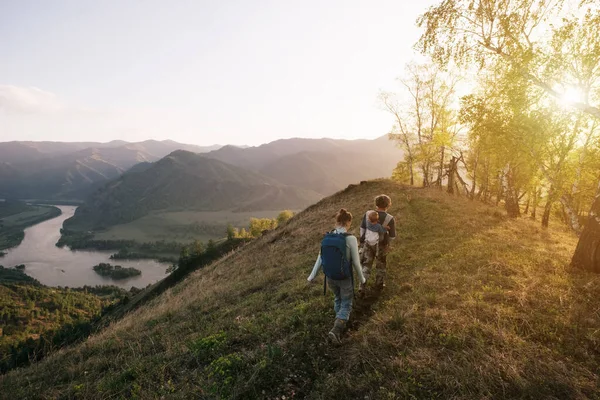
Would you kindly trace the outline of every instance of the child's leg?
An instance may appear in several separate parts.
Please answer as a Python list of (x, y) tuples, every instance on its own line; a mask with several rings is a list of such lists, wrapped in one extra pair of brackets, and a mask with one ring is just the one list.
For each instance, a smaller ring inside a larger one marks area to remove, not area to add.
[(387, 254), (389, 250), (389, 246), (383, 243), (379, 243), (378, 247), (376, 259), (376, 281), (375, 283), (377, 287), (382, 288), (384, 284), (384, 281), (386, 276), (387, 258)]
[(362, 264), (363, 268), (363, 274), (367, 282), (369, 281), (369, 276), (373, 266), (374, 261), (376, 257), (376, 246), (372, 246), (365, 242), (363, 251), (364, 257), (364, 263)]

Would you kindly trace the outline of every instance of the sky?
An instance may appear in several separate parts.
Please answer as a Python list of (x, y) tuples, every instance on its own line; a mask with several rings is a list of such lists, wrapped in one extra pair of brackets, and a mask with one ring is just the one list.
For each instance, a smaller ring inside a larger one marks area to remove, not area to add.
[(350, 0), (255, 0), (249, 1), (157, 0), (0, 0), (0, 141), (22, 140), (91, 141), (166, 139), (201, 145), (220, 144), (254, 145), (289, 137), (373, 138), (386, 135), (394, 121), (380, 107), (376, 97), (381, 90), (394, 91), (405, 64), (416, 56), (413, 46), (421, 34), (414, 21), (437, 0), (380, 0), (371, 2)]

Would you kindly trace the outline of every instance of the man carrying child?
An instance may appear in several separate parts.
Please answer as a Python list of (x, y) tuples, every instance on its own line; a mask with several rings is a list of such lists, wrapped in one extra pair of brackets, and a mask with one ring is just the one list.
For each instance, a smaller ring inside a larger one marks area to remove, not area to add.
[[(363, 274), (367, 281), (375, 260), (376, 275), (375, 286), (378, 290), (383, 289), (386, 272), (387, 254), (389, 250), (389, 244), (396, 236), (395, 222), (394, 217), (386, 212), (392, 204), (390, 197), (386, 195), (380, 195), (375, 198), (375, 204), (376, 210), (368, 211), (363, 218), (360, 228), (360, 241), (362, 248), (362, 254), (361, 261), (363, 268)], [(359, 285), (359, 296), (364, 295), (365, 284)]]

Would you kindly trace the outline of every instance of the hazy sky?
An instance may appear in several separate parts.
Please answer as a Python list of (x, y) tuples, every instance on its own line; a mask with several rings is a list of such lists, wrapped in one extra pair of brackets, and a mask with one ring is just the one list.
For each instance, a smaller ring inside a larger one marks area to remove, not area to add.
[(434, 0), (380, 0), (376, 1), (330, 0), (247, 0), (243, 1), (125, 0), (0, 0), (0, 141), (19, 140), (95, 141), (165, 139), (198, 144), (258, 144), (281, 138), (298, 137), (374, 138), (387, 133), (393, 121), (377, 105), (379, 89), (396, 90), (395, 80), (414, 53), (412, 47), (421, 34), (414, 21)]

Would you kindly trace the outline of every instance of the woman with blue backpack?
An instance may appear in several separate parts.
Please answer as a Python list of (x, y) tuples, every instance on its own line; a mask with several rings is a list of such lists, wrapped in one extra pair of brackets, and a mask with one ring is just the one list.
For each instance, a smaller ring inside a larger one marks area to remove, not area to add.
[(336, 226), (334, 230), (326, 234), (321, 243), (321, 251), (310, 275), (307, 280), (313, 283), (320, 268), (325, 273), (325, 286), (329, 286), (334, 295), (334, 308), (336, 315), (335, 323), (328, 336), (335, 343), (341, 343), (341, 335), (345, 331), (352, 307), (354, 292), (354, 282), (352, 270), (356, 273), (360, 283), (365, 283), (358, 251), (358, 242), (355, 236), (348, 232), (352, 222), (352, 214), (343, 208), (336, 214)]

